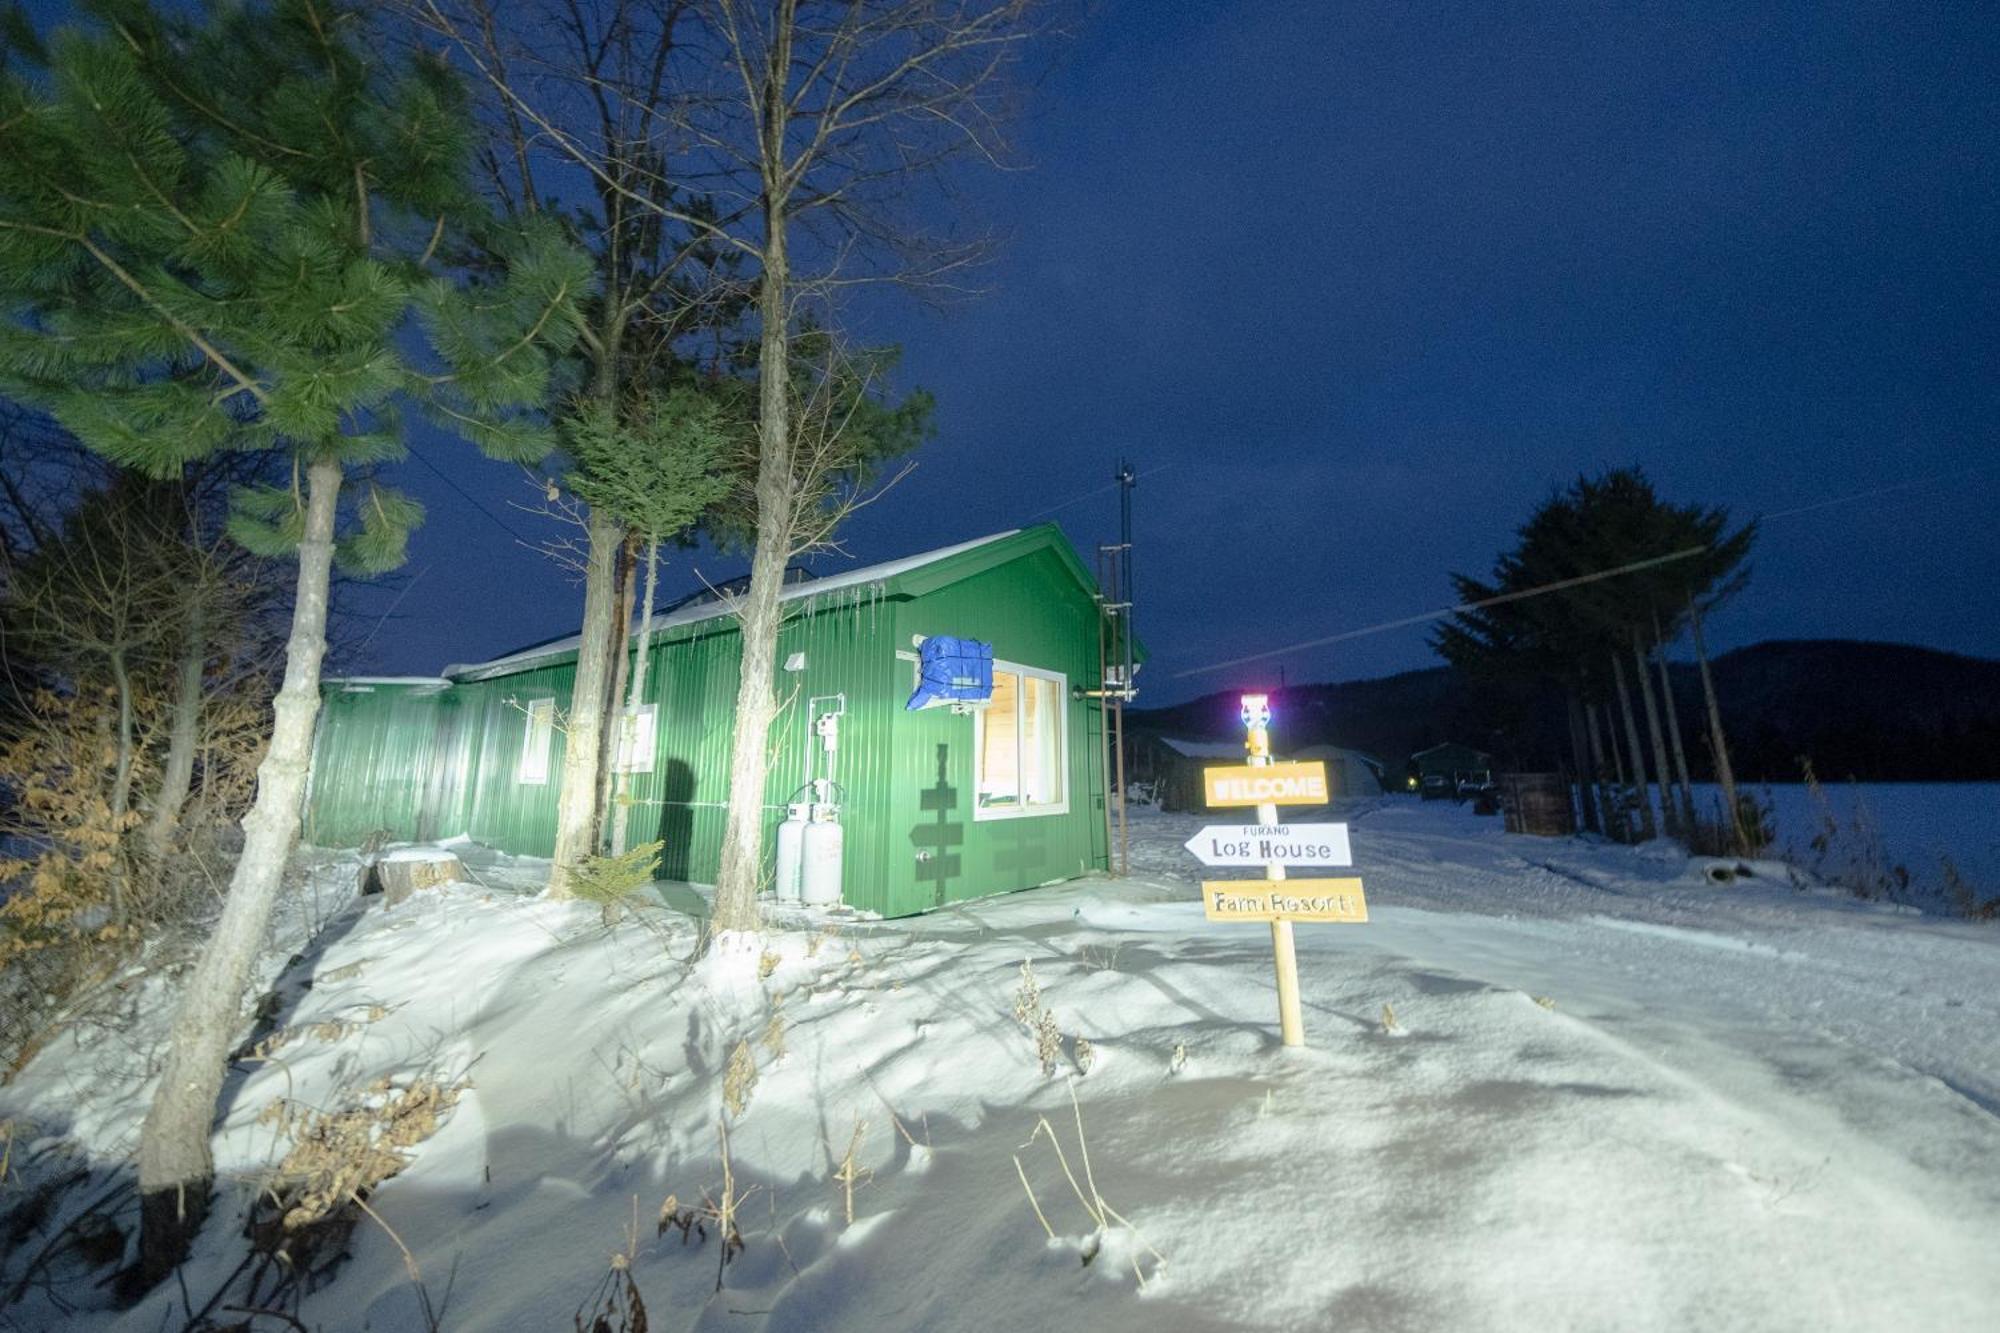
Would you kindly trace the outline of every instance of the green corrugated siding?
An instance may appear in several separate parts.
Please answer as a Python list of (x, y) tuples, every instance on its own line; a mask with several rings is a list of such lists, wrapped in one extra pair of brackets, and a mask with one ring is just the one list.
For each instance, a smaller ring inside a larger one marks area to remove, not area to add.
[(566, 743), (559, 719), (551, 738), (547, 781), (538, 784), (519, 781), (519, 765), (528, 730), (527, 707), (534, 699), (552, 698), (559, 715), (568, 708), (574, 680), (573, 662), (455, 686), (465, 699), (464, 722), (468, 736), (477, 737), (477, 758), (461, 809), (463, 831), (478, 842), (512, 854), (548, 856), (554, 847), (555, 803)]
[(331, 846), (360, 844), (376, 831), (387, 830), (394, 839), (410, 840), (429, 835), (420, 826), (425, 787), (431, 776), (440, 704), (452, 691), (442, 684), (377, 683), (331, 686), (324, 696), (316, 736), (310, 800), (302, 835), (308, 843)]
[[(1105, 863), (1099, 710), (1094, 702), (1067, 703), (1069, 809), (1066, 814), (990, 821), (972, 819), (972, 718), (941, 709), (905, 713), (914, 668), (895, 654), (910, 651), (912, 635), (952, 634), (992, 641), (997, 658), (1064, 674), (1071, 688), (1097, 686), (1096, 612), (1074, 556), (1053, 529), (1040, 529), (926, 567), (912, 577), (832, 590), (788, 603), (778, 661), (803, 651), (805, 670), (780, 673), (766, 804), (767, 857), (787, 799), (804, 781), (812, 697), (846, 694), (836, 775), (844, 791), (845, 899), (858, 908), (902, 916), (952, 901), (1068, 878)], [(574, 654), (521, 672), (433, 688), (407, 705), (330, 686), (316, 763), (310, 823), (316, 842), (354, 842), (383, 826), (404, 838), (464, 834), (505, 852), (550, 855), (564, 737), (553, 736), (548, 784), (521, 784), (517, 775), (529, 700), (551, 696), (566, 710), (574, 676)], [(652, 647), (645, 698), (659, 707), (655, 771), (632, 776), (630, 841), (664, 840), (663, 875), (711, 883), (717, 874), (741, 644), (734, 621), (721, 618), (659, 632)]]
[[(897, 835), (882, 868), (885, 895), (877, 909), (892, 917), (928, 910), (944, 903), (1071, 878), (1105, 864), (1098, 705), (1093, 701), (1071, 701), (1067, 704), (1069, 810), (1065, 814), (978, 821), (973, 816), (973, 718), (940, 708), (902, 716), (893, 754), (892, 808)], [(907, 645), (911, 635), (954, 634), (989, 641), (997, 659), (1064, 674), (1071, 690), (1096, 688), (1098, 667), (1095, 607), (1054, 552), (1045, 549), (907, 601), (899, 610), (900, 640)], [(930, 850), (930, 860), (918, 861), (919, 849)]]

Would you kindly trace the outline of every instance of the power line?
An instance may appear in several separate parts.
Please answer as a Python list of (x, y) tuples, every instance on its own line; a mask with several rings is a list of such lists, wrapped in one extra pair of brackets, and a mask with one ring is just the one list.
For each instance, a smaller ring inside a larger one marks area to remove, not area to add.
[(1851, 494), (1765, 514), (1759, 517), (1764, 520), (1796, 516), (1860, 500), (1917, 488), (1941, 481), (1954, 480), (2000, 467), (2000, 461), (1979, 464), (1960, 470), (1892, 483)]
[[(1303, 650), (1427, 622), (1464, 612), (1559, 590), (1624, 574), (1700, 553), (1707, 548), (1689, 548), (1685, 550), (1592, 574), (1348, 631), (1177, 673), (1173, 679), (1205, 674)], [(2000, 460), (1949, 472), (1892, 483), (1858, 492), (1762, 515), (1759, 520), (1785, 518), (1993, 470), (2000, 465)]]
[[(1121, 481), (1114, 481), (1109, 484), (1075, 496), (1071, 498), (1027, 516), (1024, 522), (1030, 522), (1104, 494), (1125, 484)], [(1175, 466), (1175, 462), (1170, 461), (1148, 469), (1135, 475), (1133, 481), (1156, 474)]]
[(1709, 549), (1705, 546), (1697, 546), (1603, 570), (1370, 626), (1326, 636), (1177, 673), (1173, 680), (1208, 673), (1347, 640), (1592, 583), (1699, 555)]
[(406, 442), (406, 448), (409, 455), (421, 463), (444, 482), (476, 510), (522, 544), (531, 546), (536, 545), (496, 515), (462, 487), (455, 479), (434, 464), (417, 450), (413, 442)]

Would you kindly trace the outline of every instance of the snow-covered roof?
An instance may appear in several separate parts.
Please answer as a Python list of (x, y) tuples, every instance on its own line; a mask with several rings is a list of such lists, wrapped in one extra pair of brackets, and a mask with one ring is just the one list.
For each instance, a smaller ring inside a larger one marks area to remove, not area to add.
[[(1012, 529), (980, 538), (865, 567), (789, 585), (782, 590), (779, 600), (788, 602), (846, 588), (882, 582), (936, 562), (1018, 534), (1019, 529)], [(537, 662), (575, 652), (581, 645), (581, 635), (571, 635), (483, 662), (448, 665), (441, 674), (447, 677), (496, 674), (525, 668)], [(664, 616), (655, 616), (651, 626), (654, 633), (733, 614), (732, 603), (726, 599), (694, 605)]]
[(1161, 743), (1184, 757), (1202, 759), (1241, 758), (1244, 754), (1243, 742), (1217, 742), (1185, 740), (1161, 737)]
[(1452, 741), (1447, 741), (1414, 753), (1411, 758), (1420, 758), (1441, 751), (1454, 749), (1484, 756), (1488, 753), (1475, 747)]
[(356, 676), (325, 677), (323, 683), (327, 685), (357, 686), (398, 685), (418, 686), (425, 685), (446, 685), (451, 683), (442, 676)]
[(1300, 748), (1292, 753), (1292, 758), (1309, 758), (1322, 756), (1339, 755), (1378, 769), (1383, 765), (1381, 760), (1364, 752), (1348, 747), (1326, 744), (1316, 744)]

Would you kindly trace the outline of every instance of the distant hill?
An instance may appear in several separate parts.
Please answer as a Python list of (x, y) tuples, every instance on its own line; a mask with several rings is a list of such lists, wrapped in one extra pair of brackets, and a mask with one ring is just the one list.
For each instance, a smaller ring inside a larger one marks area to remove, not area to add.
[[(1724, 654), (1712, 664), (1738, 776), (1755, 781), (1796, 781), (1800, 756), (1810, 756), (1822, 778), (1841, 780), (2000, 780), (2000, 662), (1901, 644), (1830, 640), (1789, 640), (1760, 643)], [(1548, 767), (1567, 756), (1568, 741), (1559, 698), (1534, 689), (1502, 689), (1468, 680), (1447, 666), (1370, 680), (1293, 686), (1274, 699), (1275, 728), (1286, 748), (1325, 742), (1360, 749), (1395, 765), (1409, 754), (1447, 739), (1491, 749), (1502, 766)], [(1200, 740), (1240, 735), (1236, 694), (1228, 691), (1164, 708), (1132, 710), (1127, 721), (1138, 731)], [(1691, 765), (1704, 775), (1708, 768), (1699, 679), (1693, 664), (1675, 664), (1672, 673)]]

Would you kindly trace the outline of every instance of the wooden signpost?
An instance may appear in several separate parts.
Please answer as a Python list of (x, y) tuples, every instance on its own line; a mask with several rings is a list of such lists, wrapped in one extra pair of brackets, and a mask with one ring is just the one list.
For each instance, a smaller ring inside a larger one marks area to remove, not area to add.
[(1353, 878), (1287, 880), (1286, 865), (1343, 866), (1352, 864), (1345, 824), (1281, 824), (1276, 810), (1279, 803), (1321, 805), (1329, 800), (1323, 763), (1273, 763), (1269, 750), (1269, 703), (1266, 695), (1244, 695), (1240, 711), (1247, 730), (1248, 765), (1211, 768), (1204, 773), (1207, 804), (1213, 808), (1256, 807), (1256, 825), (1208, 826), (1184, 845), (1207, 866), (1264, 865), (1265, 880), (1202, 881), (1205, 916), (1214, 921), (1269, 921), (1272, 929), (1282, 1042), (1287, 1046), (1305, 1045), (1292, 922), (1367, 922), (1362, 880)]

